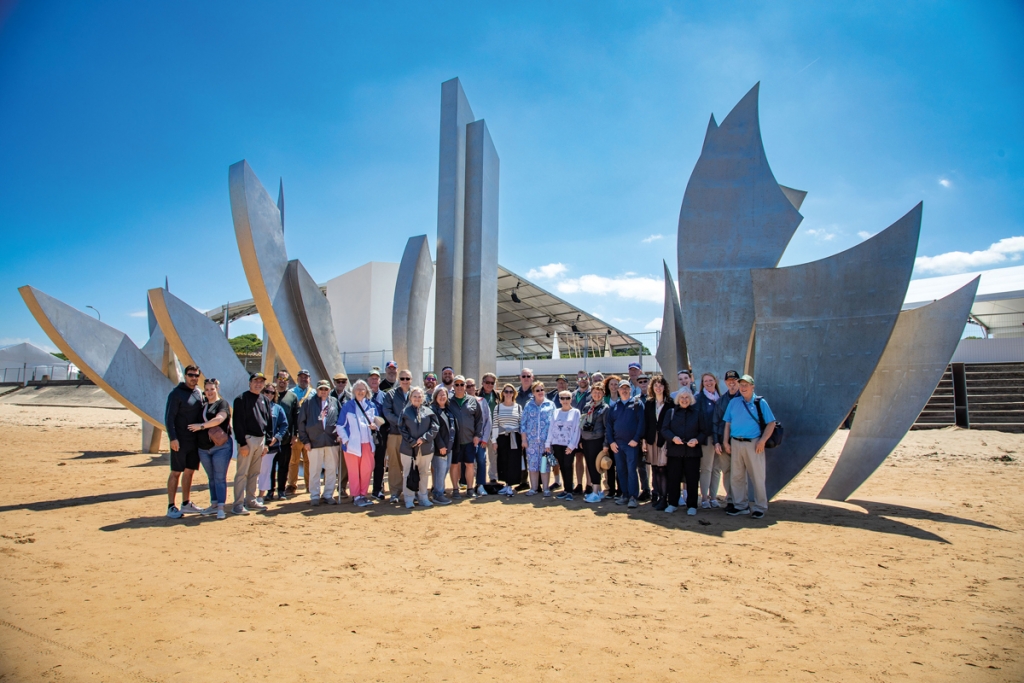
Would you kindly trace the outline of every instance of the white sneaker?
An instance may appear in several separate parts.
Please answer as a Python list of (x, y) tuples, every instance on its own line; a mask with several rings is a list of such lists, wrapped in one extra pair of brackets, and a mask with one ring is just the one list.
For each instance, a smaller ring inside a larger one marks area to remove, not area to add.
[(587, 494), (584, 498), (584, 500), (589, 503), (599, 503), (602, 499), (600, 494), (592, 493)]
[(184, 514), (175, 506), (169, 506), (166, 515), (168, 518), (177, 519), (181, 518)]
[(716, 509), (720, 507), (720, 505), (716, 497), (710, 500), (710, 507), (712, 508), (716, 508)]
[(216, 519), (221, 520), (226, 519), (226, 515), (227, 516), (225, 511), (222, 507), (218, 507), (216, 514)]
[(711, 507), (710, 501), (706, 500), (703, 500), (701, 504), (701, 508), (704, 509), (710, 509)]
[(551, 497), (551, 491), (550, 489), (546, 489), (543, 493), (543, 497), (548, 498), (546, 497)]
[(697, 513), (697, 509), (692, 507), (687, 509), (687, 515), (691, 516), (695, 516)]
[(200, 514), (204, 511), (197, 506), (191, 501), (182, 505), (181, 510), (182, 514)]
[(405, 507), (408, 509), (412, 509), (414, 506), (414, 500), (411, 498), (407, 498), (405, 501)]
[(258, 496), (255, 500), (257, 504), (257, 508), (258, 510), (258, 506), (264, 505), (264, 497), (262, 496)]
[(477, 488), (477, 492), (478, 496), (484, 496), (488, 495), (483, 485), (479, 485)]
[(263, 504), (261, 498), (257, 498), (253, 503), (246, 506), (246, 507), (257, 510), (266, 510), (267, 506)]
[(210, 507), (202, 509), (200, 512), (201, 516), (211, 516), (215, 514), (218, 509), (216, 505), (211, 505)]
[(421, 506), (426, 507), (432, 507), (434, 504), (430, 501), (428, 495), (424, 494), (419, 497), (419, 502)]
[(671, 513), (675, 512), (678, 508), (676, 506), (668, 505), (664, 511), (664, 512), (669, 513)]

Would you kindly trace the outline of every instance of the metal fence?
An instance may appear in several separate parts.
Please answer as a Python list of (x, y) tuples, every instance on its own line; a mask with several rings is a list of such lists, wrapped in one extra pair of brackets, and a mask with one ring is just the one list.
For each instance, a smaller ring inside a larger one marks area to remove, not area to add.
[(75, 366), (66, 364), (57, 364), (55, 365), (44, 365), (0, 368), (0, 382), (7, 383), (24, 383), (30, 381), (40, 381), (45, 377), (52, 380), (59, 380), (78, 379), (79, 373)]

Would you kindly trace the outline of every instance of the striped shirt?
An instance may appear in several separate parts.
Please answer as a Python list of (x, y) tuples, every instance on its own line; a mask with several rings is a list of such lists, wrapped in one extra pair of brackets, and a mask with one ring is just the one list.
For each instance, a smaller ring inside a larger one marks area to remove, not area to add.
[(500, 402), (494, 409), (492, 415), (492, 424), (497, 434), (502, 434), (520, 431), (520, 423), (522, 412), (521, 408), (516, 402), (511, 406), (507, 406)]

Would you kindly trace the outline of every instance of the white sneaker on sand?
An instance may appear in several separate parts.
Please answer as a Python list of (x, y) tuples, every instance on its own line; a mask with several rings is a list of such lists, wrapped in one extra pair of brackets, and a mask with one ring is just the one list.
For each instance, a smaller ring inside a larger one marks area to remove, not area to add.
[(697, 509), (692, 507), (687, 509), (687, 515), (691, 516), (695, 516), (697, 513)]
[(177, 519), (181, 518), (184, 514), (175, 506), (168, 506), (166, 515), (168, 518)]
[(182, 505), (181, 510), (182, 514), (200, 514), (204, 511), (197, 506), (191, 501), (190, 501)]
[(479, 485), (476, 491), (478, 496), (484, 496), (488, 495), (483, 485)]
[(669, 505), (665, 508), (664, 512), (668, 513), (672, 513), (679, 509), (675, 506)]

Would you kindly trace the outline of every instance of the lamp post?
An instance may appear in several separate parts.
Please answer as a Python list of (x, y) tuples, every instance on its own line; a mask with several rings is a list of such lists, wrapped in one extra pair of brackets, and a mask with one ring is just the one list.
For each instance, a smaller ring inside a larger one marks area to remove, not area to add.
[(97, 315), (99, 321), (103, 321), (102, 320), (99, 310), (94, 307), (90, 305), (87, 305), (86, 308), (92, 309)]

